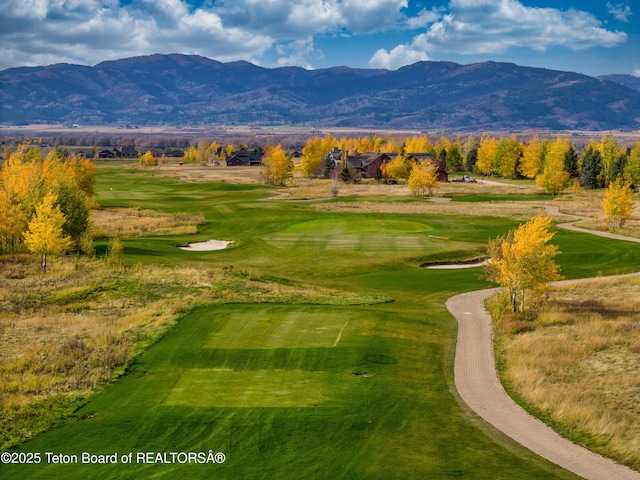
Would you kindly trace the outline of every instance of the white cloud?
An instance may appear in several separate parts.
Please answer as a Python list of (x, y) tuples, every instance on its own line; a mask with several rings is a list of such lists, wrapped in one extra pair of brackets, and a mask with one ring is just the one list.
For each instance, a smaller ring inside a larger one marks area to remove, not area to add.
[(363, 34), (383, 31), (395, 27), (404, 18), (400, 10), (408, 6), (408, 0), (300, 0), (293, 2), (289, 0), (229, 0), (222, 2), (213, 10), (221, 16), (226, 25), (241, 26), (248, 29), (268, 34), (276, 38), (295, 40), (314, 34), (333, 32), (338, 32), (344, 29), (354, 34)]
[(428, 55), (423, 51), (418, 50), (406, 45), (399, 45), (389, 52), (384, 49), (378, 49), (369, 62), (369, 66), (373, 68), (382, 68), (392, 70), (421, 61), (429, 60)]
[(408, 6), (408, 0), (344, 0), (338, 3), (342, 19), (341, 24), (350, 31), (357, 34), (380, 32), (396, 26), (401, 17), (400, 10)]
[(60, 62), (92, 64), (105, 60), (154, 53), (183, 53), (198, 54), (226, 61), (242, 59), (254, 60), (259, 58), (274, 45), (274, 38), (235, 27), (227, 27), (214, 11), (203, 9), (192, 9), (182, 0), (138, 0), (123, 8), (117, 0), (4, 0), (0, 6), (0, 29), (2, 37), (0, 44), (0, 69), (18, 65), (43, 65)]
[(277, 66), (300, 66), (308, 69), (312, 69), (312, 66), (308, 63), (308, 59), (313, 56), (318, 57), (322, 57), (322, 52), (317, 51), (314, 46), (313, 38), (309, 36), (309, 38), (297, 40), (286, 44), (281, 44), (276, 47), (276, 52), (279, 57), (277, 61)]
[(427, 10), (414, 19), (408, 20), (402, 10), (408, 6), (408, 0), (268, 0), (206, 0), (197, 9), (191, 0), (134, 0), (125, 3), (118, 0), (0, 0), (0, 68), (18, 65), (40, 65), (46, 62), (66, 62), (92, 64), (104, 60), (144, 54), (177, 52), (196, 53), (223, 61), (243, 59), (259, 63), (267, 51), (280, 47), (278, 64), (294, 62), (303, 66), (311, 58), (321, 58), (323, 54), (314, 47), (313, 40), (319, 35), (361, 35), (386, 31), (431, 20), (431, 15)]
[(370, 62), (372, 66), (380, 62), (381, 57), (391, 64), (400, 64), (403, 58), (408, 58), (406, 52), (422, 52), (426, 55), (435, 53), (476, 54), (501, 54), (512, 48), (528, 48), (538, 51), (545, 51), (551, 47), (560, 46), (575, 50), (587, 49), (593, 47), (610, 47), (626, 41), (627, 37), (623, 32), (606, 30), (598, 19), (589, 13), (572, 9), (565, 11), (552, 8), (540, 8), (528, 7), (516, 0), (450, 0), (448, 12), (428, 27), (426, 32), (415, 37), (410, 44), (395, 48), (389, 52), (376, 52)]
[(440, 19), (442, 17), (442, 13), (445, 9), (441, 7), (432, 7), (431, 10), (424, 9), (419, 12), (417, 16), (413, 17), (407, 18), (406, 23), (406, 27), (411, 30), (415, 29), (424, 28)]
[(633, 76), (640, 78), (640, 68), (635, 68), (632, 73)]
[(611, 2), (607, 2), (606, 6), (608, 7), (608, 12), (614, 16), (617, 20), (623, 22), (628, 23), (629, 21), (628, 17), (632, 15), (632, 12), (630, 6), (623, 4), (612, 4)]

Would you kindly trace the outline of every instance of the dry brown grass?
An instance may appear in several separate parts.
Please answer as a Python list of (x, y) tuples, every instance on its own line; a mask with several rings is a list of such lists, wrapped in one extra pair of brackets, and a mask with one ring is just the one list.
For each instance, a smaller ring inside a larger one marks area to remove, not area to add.
[(155, 235), (184, 235), (197, 233), (197, 226), (205, 223), (204, 215), (194, 215), (183, 213), (172, 214), (136, 208), (103, 208), (92, 210), (94, 237), (133, 237)]
[(239, 183), (261, 183), (260, 178), (260, 167), (236, 167), (216, 166), (201, 164), (187, 164), (183, 165), (169, 164), (165, 164), (153, 169), (152, 175), (157, 176), (165, 176), (176, 177), (188, 182), (216, 182)]
[(551, 299), (530, 331), (514, 335), (506, 333), (506, 329), (496, 328), (499, 360), (503, 367), (503, 381), (526, 403), (550, 419), (552, 423), (575, 438), (584, 439), (590, 448), (601, 452), (636, 469), (640, 468), (640, 276), (615, 279), (595, 279), (579, 283), (566, 283), (553, 288)]
[(413, 203), (383, 203), (362, 201), (358, 202), (323, 204), (319, 204), (314, 207), (323, 211), (346, 212), (376, 213), (391, 214), (444, 214), (510, 217), (519, 220), (527, 220), (539, 214), (544, 208), (538, 204), (532, 204), (517, 202), (474, 203), (471, 209), (467, 203), (429, 201)]
[(209, 303), (250, 303), (254, 302), (344, 304), (376, 303), (390, 300), (381, 296), (349, 293), (312, 286), (261, 278), (259, 272), (234, 269), (230, 267), (215, 269), (199, 264), (186, 264), (174, 267), (160, 266), (139, 266), (125, 270), (108, 268), (102, 261), (70, 258), (56, 261), (46, 275), (42, 275), (36, 258), (24, 255), (0, 258), (0, 370), (0, 449), (16, 444), (46, 428), (58, 418), (73, 411), (79, 399), (122, 372), (134, 355), (155, 340), (194, 305)]
[[(499, 184), (482, 182), (472, 183), (447, 182), (441, 183), (437, 191), (437, 197), (495, 193), (504, 194), (512, 193), (523, 194), (532, 194), (537, 192), (537, 187), (529, 186), (519, 186), (507, 184)], [(287, 198), (292, 200), (332, 198), (332, 180), (322, 179), (306, 179), (296, 174), (291, 185), (279, 192)], [(357, 184), (347, 184), (340, 182), (338, 188), (338, 196), (342, 197), (351, 196), (388, 196), (392, 197), (409, 196), (409, 189), (407, 185), (402, 183), (395, 185), (381, 184), (369, 179)]]
[[(579, 221), (576, 225), (584, 228), (607, 231), (607, 225), (603, 209), (603, 203), (605, 194), (604, 190), (582, 190), (575, 195), (568, 195), (561, 197), (553, 204), (560, 208), (561, 212), (571, 215), (590, 217), (590, 220)], [(640, 237), (640, 201), (636, 198), (634, 201), (635, 207), (630, 217), (627, 221), (622, 229), (616, 232), (629, 236)]]

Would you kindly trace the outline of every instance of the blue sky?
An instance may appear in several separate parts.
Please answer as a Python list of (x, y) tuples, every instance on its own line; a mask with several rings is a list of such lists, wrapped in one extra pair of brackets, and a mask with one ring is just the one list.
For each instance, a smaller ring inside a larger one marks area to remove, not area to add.
[(296, 65), (308, 68), (321, 68), (343, 65), (354, 67), (395, 69), (422, 60), (443, 60), (466, 64), (488, 60), (513, 62), (522, 65), (574, 71), (590, 75), (625, 73), (640, 76), (640, 2), (636, 0), (447, 0), (425, 1), (403, 0), (1, 0), (0, 5), (0, 69), (21, 66), (45, 65), (62, 62), (91, 65), (107, 60), (156, 53), (198, 54), (221, 61), (245, 60), (267, 67)]

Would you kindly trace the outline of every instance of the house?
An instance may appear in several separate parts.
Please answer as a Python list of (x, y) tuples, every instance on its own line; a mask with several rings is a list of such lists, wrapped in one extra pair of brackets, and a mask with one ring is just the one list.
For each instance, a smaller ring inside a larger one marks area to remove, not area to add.
[(365, 152), (367, 153), (360, 154), (353, 156), (348, 156), (346, 160), (347, 166), (354, 169), (355, 171), (360, 173), (363, 178), (374, 178), (376, 171), (391, 160), (391, 157), (385, 153)]
[(242, 148), (235, 152), (229, 157), (227, 158), (226, 163), (227, 166), (257, 166), (261, 165), (263, 154), (262, 150), (258, 149), (250, 150), (246, 148)]
[(443, 158), (435, 159), (431, 153), (408, 153), (406, 155), (409, 160), (413, 160), (417, 163), (421, 163), (425, 161), (429, 161), (436, 164), (438, 168), (437, 173), (439, 182), (448, 182), (448, 173), (446, 165), (446, 160)]
[[(359, 178), (374, 178), (377, 170), (390, 161), (391, 157), (387, 153), (369, 152), (346, 157), (346, 165), (357, 173)], [(334, 178), (338, 175), (342, 165), (343, 152), (339, 148), (335, 147), (325, 156), (325, 164), (333, 164), (334, 167), (329, 177)], [(324, 165), (322, 168), (326, 168)]]
[(122, 157), (129, 158), (136, 158), (138, 157), (138, 153), (134, 145), (126, 145), (121, 148), (121, 149), (120, 153)]
[(327, 155), (324, 160), (328, 162), (331, 161), (334, 163), (334, 166), (338, 166), (341, 162), (342, 158), (342, 150), (337, 147), (334, 147)]
[(104, 159), (105, 158), (115, 158), (115, 154), (113, 150), (106, 149), (102, 149), (98, 154), (98, 158)]
[(166, 148), (163, 154), (167, 157), (176, 158), (180, 158), (184, 157), (184, 151), (180, 149), (176, 149)]

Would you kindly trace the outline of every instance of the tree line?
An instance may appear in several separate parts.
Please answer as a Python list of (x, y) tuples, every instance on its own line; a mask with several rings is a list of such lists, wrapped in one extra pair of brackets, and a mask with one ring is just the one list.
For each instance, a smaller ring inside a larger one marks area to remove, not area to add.
[(68, 252), (89, 252), (93, 250), (90, 209), (94, 201), (95, 177), (95, 166), (88, 160), (53, 148), (44, 157), (38, 148), (20, 147), (3, 162), (0, 174), (0, 254), (28, 251), (42, 256), (42, 268), (46, 270), (46, 254), (60, 254)]
[(619, 176), (632, 183), (640, 183), (640, 141), (632, 148), (620, 146), (616, 137), (611, 133), (606, 133), (600, 141), (592, 140), (580, 155), (567, 138), (560, 136), (555, 139), (534, 137), (528, 141), (519, 141), (515, 135), (501, 138), (483, 135), (479, 141), (472, 134), (466, 138), (459, 137), (453, 140), (443, 136), (433, 143), (426, 134), (402, 139), (371, 136), (358, 138), (336, 138), (331, 135), (309, 139), (303, 150), (302, 171), (305, 176), (314, 176), (328, 153), (337, 146), (346, 156), (367, 152), (377, 152), (406, 156), (411, 153), (429, 153), (436, 159), (445, 159), (448, 171), (467, 171), (485, 175), (496, 175), (510, 179), (523, 178), (536, 179), (539, 185), (552, 193), (567, 187), (572, 179), (581, 179), (585, 188), (603, 188)]
[(479, 173), (487, 175), (497, 175), (507, 178), (524, 178), (535, 179), (536, 183), (550, 193), (555, 194), (568, 187), (573, 179), (579, 180), (582, 186), (589, 189), (604, 188), (619, 177), (631, 184), (640, 183), (640, 141), (632, 148), (620, 147), (617, 138), (611, 133), (606, 133), (600, 141), (591, 140), (580, 156), (567, 138), (559, 137), (553, 142), (548, 138), (541, 139), (537, 137), (526, 143), (519, 142), (515, 136), (499, 139), (485, 136), (480, 140), (475, 167)]

